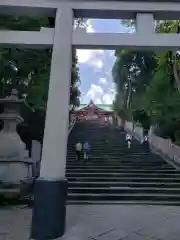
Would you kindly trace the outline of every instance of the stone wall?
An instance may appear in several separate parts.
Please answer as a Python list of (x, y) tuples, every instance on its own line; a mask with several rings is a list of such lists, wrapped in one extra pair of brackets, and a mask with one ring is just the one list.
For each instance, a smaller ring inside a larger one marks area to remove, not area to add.
[[(169, 160), (170, 158), (174, 163), (179, 165), (180, 167), (180, 147), (174, 144), (171, 140), (172, 139), (164, 139), (153, 134), (151, 130), (149, 132), (149, 139), (152, 150), (153, 149), (157, 152), (164, 155), (166, 158), (167, 156)], [(126, 131), (132, 133), (133, 131), (133, 136), (138, 140), (140, 141), (142, 138), (143, 134), (143, 130), (141, 126), (139, 125), (134, 124), (134, 127), (132, 122), (126, 121), (124, 126)]]

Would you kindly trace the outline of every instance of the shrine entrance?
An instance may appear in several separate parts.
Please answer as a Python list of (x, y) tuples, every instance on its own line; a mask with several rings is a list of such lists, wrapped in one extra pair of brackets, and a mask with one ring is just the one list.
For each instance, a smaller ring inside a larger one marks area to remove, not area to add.
[[(55, 17), (55, 28), (44, 28), (39, 31), (14, 31), (0, 30), (0, 47), (53, 48), (52, 55), (51, 70), (45, 128), (41, 163), (40, 178), (36, 180), (35, 189), (35, 198), (33, 212), (31, 238), (36, 239), (55, 239), (63, 235), (65, 230), (66, 203), (67, 191), (67, 180), (65, 179), (66, 159), (69, 110), (69, 90), (71, 75), (72, 47), (73, 46), (79, 49), (116, 49), (159, 50), (178, 50), (180, 43), (180, 34), (156, 34), (154, 20), (180, 20), (180, 3), (173, 1), (157, 1), (153, 2), (149, 1), (131, 1), (85, 0), (29, 0), (25, 1), (13, 0), (0, 1), (0, 14), (16, 14), (36, 16), (47, 15), (51, 17)], [(136, 19), (136, 32), (133, 34), (121, 34), (113, 33), (109, 34), (103, 33), (88, 33), (83, 29), (79, 29), (73, 30), (73, 18), (81, 18), (122, 19)]]
[[(106, 122), (110, 121), (110, 117), (111, 118), (113, 114), (113, 110), (111, 105), (97, 104), (93, 104), (95, 103), (91, 100), (89, 104), (85, 105), (86, 104), (82, 104), (78, 107), (74, 109), (74, 116), (75, 116), (77, 120), (81, 121), (82, 120), (100, 120)], [(106, 110), (105, 108), (106, 106)]]

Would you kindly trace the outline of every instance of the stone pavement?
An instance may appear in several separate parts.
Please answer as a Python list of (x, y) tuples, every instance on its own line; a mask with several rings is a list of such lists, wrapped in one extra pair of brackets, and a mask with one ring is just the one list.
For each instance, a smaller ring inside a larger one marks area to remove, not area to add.
[[(180, 207), (166, 206), (149, 206), (127, 205), (113, 205), (99, 206), (68, 206), (67, 211), (67, 230), (65, 235), (61, 240), (180, 240)], [(0, 209), (0, 240), (28, 240), (31, 217), (31, 209), (15, 207), (10, 209)]]

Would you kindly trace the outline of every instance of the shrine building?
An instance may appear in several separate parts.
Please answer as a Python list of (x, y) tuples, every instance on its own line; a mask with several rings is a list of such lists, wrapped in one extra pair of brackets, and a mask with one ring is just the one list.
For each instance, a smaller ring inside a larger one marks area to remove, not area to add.
[(93, 120), (91, 119), (97, 120), (95, 119), (103, 120), (107, 121), (112, 119), (113, 113), (112, 105), (106, 104), (96, 104), (91, 100), (89, 104), (80, 104), (80, 106), (75, 108), (74, 111), (74, 115), (75, 115), (77, 120)]

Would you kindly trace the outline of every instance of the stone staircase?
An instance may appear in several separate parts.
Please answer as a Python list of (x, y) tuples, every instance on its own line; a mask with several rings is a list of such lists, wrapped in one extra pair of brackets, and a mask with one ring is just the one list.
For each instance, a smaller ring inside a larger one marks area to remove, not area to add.
[[(146, 153), (142, 145), (138, 141), (133, 140), (132, 148), (128, 150), (125, 138), (125, 133), (120, 131), (116, 128), (107, 124), (103, 124), (97, 121), (86, 121), (76, 123), (69, 137), (68, 145), (67, 164), (66, 176), (67, 176), (69, 184), (68, 195), (68, 204), (125, 204), (157, 204), (180, 205), (180, 173), (168, 163), (164, 161), (161, 157), (152, 153)], [(82, 141), (88, 140), (92, 146), (92, 152), (88, 162), (83, 162), (83, 156), (80, 162), (76, 162), (74, 144), (78, 141), (84, 142)]]

